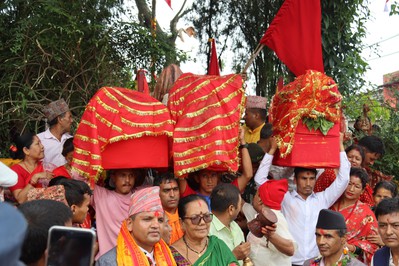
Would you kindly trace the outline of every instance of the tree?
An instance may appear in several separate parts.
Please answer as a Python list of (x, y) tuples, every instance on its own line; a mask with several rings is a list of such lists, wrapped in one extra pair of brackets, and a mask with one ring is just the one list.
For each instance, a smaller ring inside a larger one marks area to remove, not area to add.
[[(4, 150), (14, 135), (28, 129), (34, 132), (43, 130), (43, 117), (42, 107), (48, 103), (61, 97), (65, 98), (79, 118), (84, 107), (98, 89), (103, 86), (133, 87), (132, 75), (135, 69), (148, 66), (152, 63), (151, 56), (156, 55), (158, 60), (153, 66), (160, 71), (166, 59), (165, 43), (158, 41), (154, 43), (150, 31), (137, 23), (134, 17), (129, 17), (130, 23), (122, 20), (129, 14), (120, 0), (87, 0), (77, 1), (47, 0), (39, 1), (12, 0), (2, 2), (0, 12), (0, 68), (0, 136)], [(79, 119), (74, 119), (77, 125)]]
[[(167, 33), (162, 30), (162, 28), (156, 26), (156, 38), (163, 43), (162, 49), (164, 52), (165, 59), (164, 66), (166, 66), (173, 63), (177, 64), (185, 57), (175, 49), (175, 42), (178, 35), (177, 23), (188, 11), (185, 7), (187, 0), (185, 0), (176, 15), (172, 19), (170, 23), (169, 28), (170, 33)], [(152, 0), (151, 9), (149, 5), (146, 0), (135, 0), (136, 5), (138, 10), (139, 25), (146, 28), (150, 30), (154, 27), (154, 21), (156, 6), (156, 0)]]
[[(360, 0), (352, 1), (338, 0), (336, 1), (322, 1), (322, 24), (323, 54), (326, 73), (338, 82), (342, 93), (348, 93), (358, 90), (364, 83), (362, 76), (368, 66), (360, 55), (362, 46), (361, 41), (365, 34), (364, 23), (368, 15), (367, 1)], [(222, 9), (214, 8), (215, 4), (212, 0), (196, 1), (193, 5), (192, 17), (199, 12), (203, 17), (195, 22), (196, 29), (200, 29), (200, 37), (204, 44), (209, 35), (208, 25), (212, 25), (213, 32), (220, 35), (213, 36), (218, 40), (222, 40), (234, 53), (234, 70), (238, 72), (248, 59), (250, 54), (254, 51), (265, 31), (280, 7), (283, 1), (279, 0), (270, 1), (258, 0), (229, 1), (225, 0), (217, 1), (217, 6), (222, 5)], [(275, 91), (277, 79), (284, 74), (286, 83), (291, 81), (293, 76), (280, 62), (269, 48), (264, 48), (263, 52), (255, 60), (253, 64), (253, 73), (256, 83), (256, 94), (271, 97)], [(202, 46), (202, 51), (206, 50), (206, 46)]]

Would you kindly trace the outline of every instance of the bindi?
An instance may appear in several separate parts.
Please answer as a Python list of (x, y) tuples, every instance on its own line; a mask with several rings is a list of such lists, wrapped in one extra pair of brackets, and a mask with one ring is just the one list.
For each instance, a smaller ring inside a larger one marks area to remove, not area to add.
[(325, 235), (325, 231), (322, 229), (320, 229), (320, 233), (323, 235)]
[(198, 202), (199, 207), (202, 207), (202, 203), (203, 202), (199, 201)]

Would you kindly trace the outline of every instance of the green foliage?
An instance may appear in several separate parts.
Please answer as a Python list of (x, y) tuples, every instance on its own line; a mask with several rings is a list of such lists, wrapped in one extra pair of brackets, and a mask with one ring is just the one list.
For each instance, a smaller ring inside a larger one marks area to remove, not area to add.
[[(222, 0), (218, 1), (212, 0), (196, 1), (193, 5), (192, 17), (195, 25), (199, 32), (199, 36), (204, 44), (209, 37), (215, 37), (225, 47), (234, 52), (234, 71), (241, 71), (243, 66), (257, 46), (261, 38), (283, 2), (282, 0), (254, 0), (232, 1)], [(323, 0), (322, 5), (322, 37), (325, 72), (330, 76), (340, 85), (340, 91), (352, 93), (364, 85), (363, 75), (367, 68), (367, 64), (360, 55), (362, 48), (361, 40), (365, 35), (365, 22), (369, 17), (369, 11), (367, 5), (368, 0), (359, 0), (349, 1), (343, 0), (329, 1)], [(293, 76), (281, 63), (270, 49), (264, 48), (253, 63), (253, 72), (256, 84), (256, 94), (268, 97), (274, 95), (278, 78), (284, 75), (286, 83), (292, 80)], [(201, 49), (204, 54), (208, 47), (203, 45)], [(199, 20), (196, 14), (202, 14)]]
[(389, 117), (379, 124), (381, 128), (380, 132), (376, 134), (382, 139), (385, 146), (386, 152), (384, 156), (379, 160), (375, 162), (374, 168), (375, 168), (386, 174), (395, 176), (396, 180), (399, 180), (399, 157), (398, 153), (399, 147), (399, 113), (397, 107), (396, 109), (388, 107), (385, 107), (389, 113)]
[(365, 82), (363, 76), (368, 67), (367, 62), (360, 56), (363, 49), (362, 41), (366, 35), (365, 23), (370, 16), (370, 12), (368, 8), (368, 1), (361, 0), (347, 1), (337, 0), (339, 1), (321, 1), (322, 5), (322, 37), (324, 65), (326, 74), (332, 77), (339, 84), (339, 88), (342, 93), (352, 93), (357, 91), (364, 86)]
[[(372, 132), (381, 138), (385, 146), (386, 152), (384, 156), (379, 160), (376, 161), (373, 167), (374, 168), (388, 175), (393, 175), (397, 178), (399, 178), (399, 156), (398, 152), (399, 148), (399, 113), (398, 111), (399, 105), (395, 108), (393, 108), (387, 104), (381, 99), (382, 95), (382, 90), (375, 90), (364, 93), (359, 93), (345, 97), (343, 100), (343, 105), (345, 114), (349, 121), (353, 121), (361, 115), (363, 104), (367, 104), (370, 108), (368, 115), (370, 117), (372, 124), (377, 124), (380, 128), (380, 132)], [(399, 94), (396, 94), (396, 98), (399, 99)]]
[(304, 124), (308, 127), (309, 131), (315, 130), (313, 131), (315, 131), (319, 129), (322, 133), (323, 135), (327, 135), (328, 131), (334, 126), (334, 123), (330, 121), (329, 121), (323, 117), (309, 118), (311, 117), (305, 117), (302, 119)]
[(0, 129), (1, 149), (5, 149), (14, 135), (28, 129), (35, 132), (43, 130), (43, 117), (42, 107), (52, 101), (62, 97), (67, 101), (76, 115), (75, 124), (77, 124), (84, 107), (98, 89), (104, 86), (133, 87), (134, 70), (138, 68), (151, 68), (151, 57), (155, 56), (158, 60), (153, 66), (158, 70), (162, 69), (166, 54), (175, 49), (160, 39), (154, 41), (148, 29), (141, 26), (134, 22), (126, 23), (122, 19), (135, 21), (135, 17), (129, 16), (120, 0), (88, 0), (74, 1), (52, 0), (31, 1), (21, 0), (10, 0), (0, 3), (0, 90)]
[(382, 90), (372, 91), (371, 89), (370, 91), (361, 93), (357, 93), (343, 97), (342, 105), (345, 115), (349, 120), (354, 121), (357, 117), (361, 116), (364, 104), (367, 104), (370, 108), (369, 116), (372, 123), (376, 123), (379, 124), (379, 121), (384, 121), (390, 118), (390, 112), (384, 104), (382, 104), (383, 100), (381, 98), (382, 94)]

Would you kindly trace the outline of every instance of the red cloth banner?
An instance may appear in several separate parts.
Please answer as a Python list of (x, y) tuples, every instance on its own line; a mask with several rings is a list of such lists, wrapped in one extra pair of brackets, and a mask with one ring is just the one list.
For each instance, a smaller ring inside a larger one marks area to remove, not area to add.
[(215, 39), (212, 39), (211, 44), (211, 55), (209, 63), (208, 71), (208, 75), (215, 75), (220, 76), (219, 63), (217, 56), (216, 48)]
[(170, 8), (172, 8), (171, 5), (171, 0), (165, 0), (167, 4), (168, 4)]
[(224, 171), (235, 172), (238, 168), (238, 148), (240, 120), (245, 104), (245, 100), (244, 91), (242, 87), (243, 83), (241, 76), (237, 74), (233, 74), (225, 76), (203, 76), (187, 73), (180, 76), (171, 89), (168, 104), (172, 119), (175, 126), (173, 134), (173, 147), (172, 149), (175, 175), (179, 177), (183, 177), (189, 173), (197, 171), (205, 168), (215, 171)]
[(266, 31), (260, 42), (275, 51), (280, 60), (297, 76), (304, 74), (310, 69), (324, 73), (322, 53), (321, 30), (321, 9), (320, 0), (286, 0), (283, 4), (269, 27)]
[(168, 167), (168, 137), (172, 137), (173, 126), (168, 109), (160, 102), (147, 94), (128, 89), (112, 87), (103, 87), (94, 95), (87, 105), (81, 119), (74, 137), (74, 143), (75, 149), (72, 163), (72, 167), (82, 175), (91, 180), (98, 178), (103, 169), (162, 167)]

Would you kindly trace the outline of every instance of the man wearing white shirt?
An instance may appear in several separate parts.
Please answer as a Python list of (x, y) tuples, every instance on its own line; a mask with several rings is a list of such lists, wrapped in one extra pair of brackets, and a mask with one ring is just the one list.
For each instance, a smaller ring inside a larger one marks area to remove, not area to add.
[[(54, 165), (52, 168), (58, 167), (63, 165), (67, 162), (64, 156), (61, 154), (63, 149), (63, 145), (67, 139), (73, 137), (68, 133), (71, 131), (71, 127), (73, 120), (72, 115), (67, 104), (64, 99), (60, 99), (49, 104), (44, 108), (44, 113), (48, 121), (49, 127), (46, 131), (42, 132), (37, 135), (41, 142), (44, 147), (44, 152), (45, 156), (42, 162), (49, 164), (49, 163)], [(54, 169), (44, 169), (52, 171)]]
[[(341, 140), (340, 149), (340, 167), (335, 181), (323, 192), (315, 193), (313, 191), (316, 180), (317, 169), (300, 168), (298, 167), (294, 170), (295, 176), (294, 181), (296, 185), (296, 190), (286, 193), (282, 202), (282, 212), (288, 223), (289, 229), (299, 247), (292, 258), (292, 265), (303, 265), (304, 261), (317, 256), (319, 252), (316, 243), (314, 235), (314, 231), (320, 210), (329, 208), (342, 194), (346, 188), (349, 181), (350, 163), (347, 157)], [(274, 139), (272, 139), (272, 146), (269, 152), (265, 155), (255, 176), (255, 183), (259, 186), (268, 181), (267, 178), (270, 167), (272, 163), (274, 153), (277, 149), (277, 145)]]

